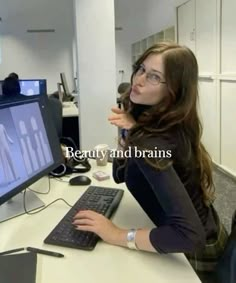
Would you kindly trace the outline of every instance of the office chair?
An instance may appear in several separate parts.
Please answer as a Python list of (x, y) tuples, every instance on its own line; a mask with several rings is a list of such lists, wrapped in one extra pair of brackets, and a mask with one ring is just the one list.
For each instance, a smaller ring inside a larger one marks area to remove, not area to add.
[[(128, 91), (129, 87), (130, 89), (131, 84), (127, 82), (123, 82), (125, 83), (121, 83), (118, 87), (117, 91), (120, 95), (121, 96)], [(121, 109), (122, 107), (122, 101), (121, 97), (117, 97), (117, 103), (119, 108)]]
[(127, 82), (124, 82), (119, 85), (117, 90), (120, 95), (124, 94), (129, 88), (130, 88), (131, 84)]
[[(74, 150), (72, 151), (74, 152), (78, 151), (78, 148), (74, 140), (70, 137), (66, 137), (62, 136), (62, 127), (63, 123), (62, 110), (62, 104), (57, 98), (53, 97), (49, 97), (49, 106), (51, 110), (51, 115), (61, 144), (65, 147), (70, 147)], [(56, 177), (61, 177), (68, 174), (77, 173), (83, 173), (87, 172), (91, 169), (91, 165), (89, 163), (87, 158), (83, 158), (83, 156), (81, 155), (82, 158), (78, 158), (74, 157), (67, 160), (66, 157), (64, 161), (64, 162), (55, 169), (49, 173), (51, 174), (49, 175)], [(80, 166), (77, 168), (78, 164)]]
[(63, 110), (62, 104), (57, 98), (53, 97), (49, 97), (49, 104), (50, 106), (52, 119), (54, 123), (59, 139), (60, 138), (62, 137), (62, 127), (63, 119), (62, 108)]
[(236, 209), (235, 211), (232, 220), (232, 225), (231, 234), (230, 234), (223, 254), (218, 264), (216, 269), (217, 283), (236, 283)]
[(76, 150), (77, 152), (78, 148), (74, 140), (70, 137), (65, 137), (62, 135), (63, 121), (63, 107), (61, 101), (56, 98), (51, 96), (48, 100), (49, 100), (49, 106), (51, 110), (51, 116), (56, 129), (57, 134), (60, 140), (60, 143), (66, 146), (71, 147), (72, 147), (75, 152)]

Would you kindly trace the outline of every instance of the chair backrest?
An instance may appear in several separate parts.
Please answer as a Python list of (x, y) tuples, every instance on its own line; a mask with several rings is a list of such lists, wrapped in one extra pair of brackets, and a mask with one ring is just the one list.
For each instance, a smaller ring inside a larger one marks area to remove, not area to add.
[(236, 283), (236, 210), (235, 212), (232, 221), (232, 230), (230, 235), (229, 236), (223, 255), (220, 260), (217, 267), (217, 283)]
[(62, 124), (63, 120), (62, 113), (63, 109), (62, 104), (59, 100), (53, 97), (49, 97), (49, 102), (51, 110), (51, 114), (54, 124), (55, 125), (58, 136), (60, 139), (62, 136)]
[(117, 90), (120, 95), (122, 95), (124, 93), (130, 88), (131, 84), (127, 82), (124, 82), (119, 85)]

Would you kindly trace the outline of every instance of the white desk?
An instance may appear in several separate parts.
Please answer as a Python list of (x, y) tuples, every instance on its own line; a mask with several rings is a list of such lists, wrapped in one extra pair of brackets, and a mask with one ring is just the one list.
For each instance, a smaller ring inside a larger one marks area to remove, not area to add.
[[(131, 250), (122, 247), (112, 246), (101, 241), (97, 245), (93, 251), (86, 251), (43, 244), (43, 241), (46, 237), (69, 209), (63, 202), (57, 202), (40, 213), (33, 215), (24, 215), (0, 224), (0, 251), (29, 246), (41, 248), (63, 253), (65, 258), (58, 258), (42, 255), (38, 255), (37, 273), (37, 283), (111, 283), (139, 283), (143, 282), (154, 283), (170, 283), (174, 282), (183, 283), (201, 283), (185, 258), (183, 254), (165, 255)], [(117, 185), (111, 180), (113, 179), (100, 182), (92, 178), (92, 185), (97, 185), (109, 187), (123, 188), (125, 191), (123, 198), (119, 207), (112, 220), (118, 225), (126, 228), (135, 227), (152, 227), (153, 225), (125, 187), (124, 185)], [(87, 187), (82, 187), (70, 186), (66, 183), (51, 180), (51, 191), (49, 195), (38, 195), (46, 204), (60, 196), (72, 204), (80, 197)], [(34, 185), (34, 189), (38, 188), (42, 191), (46, 191), (48, 185), (47, 179), (43, 179)], [(87, 175), (91, 177), (93, 172), (97, 170), (111, 171), (111, 165), (104, 167), (96, 167), (92, 159), (92, 169)]]
[(74, 102), (63, 102), (63, 117), (78, 117), (79, 114), (79, 110), (77, 106), (76, 106)]

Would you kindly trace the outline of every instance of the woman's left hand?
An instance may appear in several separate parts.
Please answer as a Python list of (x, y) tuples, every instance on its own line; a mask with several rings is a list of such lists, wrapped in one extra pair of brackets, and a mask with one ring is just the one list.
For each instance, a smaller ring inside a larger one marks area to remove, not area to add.
[(101, 239), (108, 243), (113, 244), (119, 244), (119, 239), (123, 237), (121, 236), (126, 234), (125, 230), (119, 228), (115, 225), (108, 219), (101, 214), (95, 212), (91, 210), (82, 210), (84, 211), (80, 211), (75, 215), (74, 220), (72, 224), (74, 225), (77, 230), (84, 231), (88, 231), (93, 232), (98, 235)]
[(110, 110), (112, 110), (113, 114), (108, 117), (108, 121), (109, 120), (111, 124), (124, 129), (128, 130), (132, 128), (136, 123), (134, 119), (131, 115), (127, 113), (123, 110), (116, 107), (114, 107)]

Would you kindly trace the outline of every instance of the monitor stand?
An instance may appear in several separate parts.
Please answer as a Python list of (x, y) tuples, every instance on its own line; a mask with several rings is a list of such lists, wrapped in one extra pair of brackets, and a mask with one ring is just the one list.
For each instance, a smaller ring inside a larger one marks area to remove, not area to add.
[[(25, 212), (23, 201), (24, 195), (23, 193), (19, 193), (10, 200), (4, 204), (0, 205), (0, 222), (2, 222), (18, 216), (26, 213)], [(31, 211), (39, 208), (44, 206), (44, 204), (33, 192), (29, 191), (27, 191), (25, 195), (25, 204), (27, 211)]]

